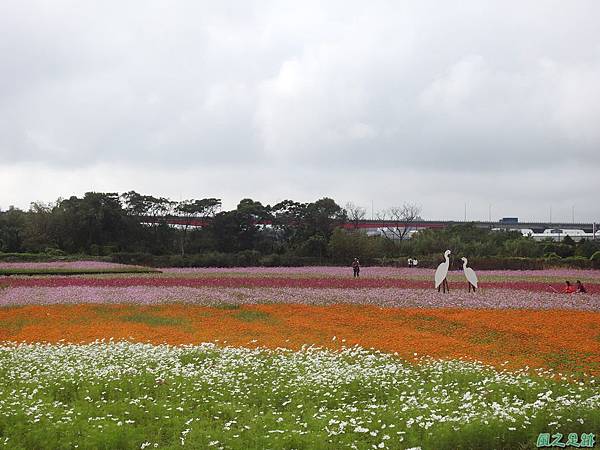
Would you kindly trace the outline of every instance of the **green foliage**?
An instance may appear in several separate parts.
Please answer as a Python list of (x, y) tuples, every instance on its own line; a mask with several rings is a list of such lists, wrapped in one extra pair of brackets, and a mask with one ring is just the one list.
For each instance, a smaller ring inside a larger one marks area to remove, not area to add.
[(180, 255), (154, 255), (147, 253), (116, 253), (111, 256), (111, 261), (123, 264), (132, 264), (156, 267), (229, 267), (252, 266), (287, 267), (311, 265), (318, 265), (324, 262), (317, 257), (304, 257), (291, 254), (276, 254), (262, 255), (255, 251), (244, 251), (237, 253), (208, 252), (199, 254), (188, 254), (183, 257)]
[(415, 234), (410, 243), (411, 255), (424, 255), (441, 254), (447, 249), (452, 249), (453, 253), (467, 255), (471, 257), (478, 256), (502, 256), (525, 257), (536, 257), (542, 254), (536, 243), (532, 239), (523, 237), (520, 232), (500, 232), (478, 227), (473, 224), (461, 224), (442, 229), (426, 229)]
[(180, 235), (180, 247), (181, 255), (184, 256), (187, 244), (188, 228), (193, 224), (194, 220), (205, 219), (208, 217), (212, 217), (221, 206), (221, 200), (214, 198), (205, 198), (207, 199), (196, 200), (192, 199), (183, 201), (175, 206), (175, 212), (180, 219), (182, 228)]
[(12, 207), (7, 211), (0, 214), (0, 251), (7, 252), (17, 252), (23, 250), (23, 246), (25, 235), (26, 220), (27, 218), (26, 213), (18, 209)]
[(49, 247), (45, 248), (44, 253), (49, 256), (47, 257), (54, 258), (60, 258), (66, 256), (66, 252), (62, 250), (55, 248), (54, 248)]
[(122, 321), (129, 322), (145, 324), (153, 327), (156, 326), (189, 326), (189, 319), (178, 317), (167, 317), (146, 313), (137, 313), (131, 315), (125, 316), (121, 318)]
[(272, 316), (266, 312), (251, 310), (241, 310), (233, 316), (241, 321), (248, 322), (271, 322), (274, 320)]
[(596, 251), (592, 256), (591, 254), (590, 260), (593, 261), (600, 261), (600, 251)]
[(575, 252), (574, 247), (563, 243), (553, 242), (549, 242), (547, 243), (542, 243), (545, 254), (553, 253), (557, 255), (562, 258), (574, 256)]
[(564, 267), (585, 269), (589, 269), (594, 268), (593, 260), (592, 262), (587, 258), (574, 256), (576, 257), (559, 258), (555, 258), (547, 259), (544, 264), (544, 268), (557, 267)]
[(302, 244), (297, 247), (297, 253), (302, 256), (316, 256), (320, 258), (326, 255), (327, 239), (323, 234), (317, 233), (307, 238)]
[[(242, 199), (234, 210), (218, 212), (222, 200), (214, 198), (192, 199), (177, 202), (129, 191), (123, 194), (88, 192), (81, 199), (75, 196), (49, 204), (33, 203), (28, 212), (13, 208), (0, 212), (0, 253), (12, 254), (35, 255), (5, 260), (42, 261), (61, 259), (76, 254), (126, 263), (162, 266), (220, 266), (259, 265), (348, 264), (352, 258), (359, 257), (363, 264), (370, 264), (377, 260), (398, 260), (403, 266), (407, 257), (437, 260), (446, 249), (451, 249), (454, 255), (465, 255), (470, 258), (495, 258), (497, 267), (505, 263), (514, 266), (506, 258), (559, 258), (581, 268), (585, 263), (571, 258), (580, 257), (589, 258), (600, 249), (600, 241), (583, 240), (577, 243), (568, 237), (562, 242), (537, 242), (516, 232), (501, 232), (479, 227), (474, 224), (459, 224), (447, 228), (421, 230), (410, 239), (392, 239), (388, 237), (369, 237), (358, 228), (356, 220), (365, 211), (355, 207), (352, 217), (331, 198), (322, 198), (310, 203), (284, 200), (272, 206), (248, 198)], [(406, 231), (399, 218), (396, 238)], [(178, 225), (169, 225), (168, 218), (177, 214)], [(207, 224), (196, 228), (197, 221)]]
[(522, 238), (518, 239), (514, 239), (505, 241), (503, 245), (503, 253), (507, 256), (521, 257), (536, 258), (543, 256), (543, 248), (536, 242), (531, 238)]
[(338, 228), (333, 232), (328, 245), (328, 252), (333, 262), (341, 264), (349, 264), (354, 257), (358, 257), (364, 265), (381, 255), (384, 250), (385, 240), (380, 237), (368, 237), (365, 232), (357, 231), (348, 231)]
[(299, 203), (289, 200), (285, 200), (275, 205), (271, 208), (273, 220), (273, 226), (280, 238), (279, 244), (290, 250), (297, 251), (299, 255), (324, 257), (327, 245), (335, 228), (341, 225), (347, 221), (346, 211), (329, 198), (322, 198), (313, 203)]
[(590, 258), (596, 252), (600, 251), (600, 240), (588, 240), (584, 239), (579, 242), (575, 251), (575, 256), (581, 256), (586, 258)]

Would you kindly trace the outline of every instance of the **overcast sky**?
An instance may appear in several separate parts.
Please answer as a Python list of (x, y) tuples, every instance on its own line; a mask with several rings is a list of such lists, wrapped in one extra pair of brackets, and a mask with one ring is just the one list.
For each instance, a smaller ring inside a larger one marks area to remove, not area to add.
[(374, 211), (408, 202), (420, 204), (427, 219), (462, 219), (467, 204), (467, 219), (487, 219), (510, 216), (539, 221), (556, 220), (575, 221), (600, 220), (600, 2), (594, 1), (350, 1), (102, 1), (98, 2), (4, 0), (0, 2), (0, 209), (15, 205), (26, 209), (31, 201), (50, 201), (90, 191), (122, 192), (130, 190), (175, 199), (221, 197), (226, 208), (233, 208), (241, 198), (249, 197), (267, 204), (288, 198), (308, 202), (328, 195), (342, 205), (350, 201)]

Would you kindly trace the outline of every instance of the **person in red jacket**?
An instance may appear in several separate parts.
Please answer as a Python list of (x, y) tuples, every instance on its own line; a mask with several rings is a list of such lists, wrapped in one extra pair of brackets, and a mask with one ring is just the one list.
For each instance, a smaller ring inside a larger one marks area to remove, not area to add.
[(570, 293), (574, 293), (575, 291), (575, 287), (571, 285), (571, 284), (568, 280), (565, 282), (565, 286), (563, 292), (568, 294)]

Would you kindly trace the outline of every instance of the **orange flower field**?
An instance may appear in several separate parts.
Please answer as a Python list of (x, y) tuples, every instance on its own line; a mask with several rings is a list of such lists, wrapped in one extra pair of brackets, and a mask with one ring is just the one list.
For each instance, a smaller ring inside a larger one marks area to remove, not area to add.
[(420, 308), (383, 308), (375, 306), (342, 304), (323, 306), (290, 304), (230, 305), (215, 307), (179, 304), (152, 306), (128, 305), (43, 305), (0, 308), (0, 341), (55, 342), (89, 342), (100, 339), (108, 339), (171, 344), (195, 344), (203, 342), (215, 342), (226, 345), (252, 347), (256, 346), (298, 348), (305, 344), (333, 348), (356, 345), (396, 353), (411, 360), (415, 354), (444, 358), (464, 357), (511, 368), (524, 367), (542, 367), (569, 372), (583, 371), (600, 374), (600, 313), (587, 311), (542, 310), (504, 310)]

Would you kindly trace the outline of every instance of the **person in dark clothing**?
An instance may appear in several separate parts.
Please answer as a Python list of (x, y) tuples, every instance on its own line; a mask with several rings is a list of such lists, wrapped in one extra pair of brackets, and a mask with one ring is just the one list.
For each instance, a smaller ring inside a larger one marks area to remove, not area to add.
[(360, 269), (360, 264), (358, 258), (354, 258), (352, 265), (354, 277), (359, 277)]
[(580, 280), (577, 280), (576, 283), (576, 292), (579, 293), (587, 293), (587, 291), (583, 285)]

